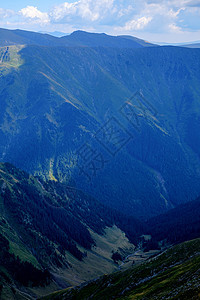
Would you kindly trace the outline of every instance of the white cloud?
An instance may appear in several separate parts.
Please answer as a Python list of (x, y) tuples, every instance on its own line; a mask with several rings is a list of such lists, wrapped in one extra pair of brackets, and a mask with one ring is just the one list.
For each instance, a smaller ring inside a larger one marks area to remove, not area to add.
[(132, 5), (128, 5), (127, 7), (119, 9), (118, 12), (118, 16), (119, 18), (123, 16), (129, 15), (134, 10)]
[(3, 18), (4, 19), (12, 17), (14, 14), (15, 16), (15, 12), (12, 10), (0, 8), (0, 18)]
[(169, 30), (169, 25), (172, 24), (176, 25), (176, 22), (181, 11), (186, 8), (180, 7), (171, 7), (167, 1), (143, 1), (143, 5), (137, 8), (137, 14), (129, 18), (129, 20), (125, 22), (125, 24), (119, 27), (118, 25), (114, 30), (119, 30), (128, 33), (135, 31), (148, 31), (161, 32), (161, 31), (165, 32)]
[(173, 22), (172, 24), (169, 24), (168, 28), (169, 26), (169, 31), (173, 33), (181, 33), (181, 28), (175, 24)]
[(49, 18), (48, 13), (44, 12), (44, 13), (38, 10), (37, 7), (31, 6), (27, 6), (19, 11), (19, 15), (20, 13), (24, 18), (31, 19), (31, 21), (35, 21), (33, 22), (44, 24), (49, 23), (50, 19)]
[(66, 2), (62, 4), (55, 7), (50, 14), (52, 19), (54, 19), (56, 21), (60, 20), (67, 16), (76, 14), (77, 12), (77, 6), (78, 2), (70, 3)]
[(135, 20), (135, 19), (132, 20), (127, 22), (124, 27), (124, 29), (129, 31), (132, 30), (140, 30), (144, 28), (152, 19), (152, 17), (144, 17), (146, 16), (139, 18)]
[(97, 1), (89, 0), (80, 0), (72, 3), (66, 2), (62, 4), (55, 6), (51, 12), (50, 15), (53, 21), (68, 21), (73, 18), (75, 17), (79, 18), (78, 23), (80, 20), (80, 18), (86, 20), (84, 21), (89, 21), (93, 22), (101, 19), (105, 17), (105, 15), (109, 12), (112, 14), (114, 11), (113, 6), (114, 0), (95, 0)]

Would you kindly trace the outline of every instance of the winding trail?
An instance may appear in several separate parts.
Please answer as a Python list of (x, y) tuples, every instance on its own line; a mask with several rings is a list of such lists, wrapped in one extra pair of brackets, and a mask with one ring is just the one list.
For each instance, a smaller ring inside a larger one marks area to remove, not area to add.
[(140, 252), (142, 250), (136, 250), (134, 253), (130, 254), (124, 258), (121, 264), (121, 265), (118, 266), (119, 270), (121, 270), (121, 268), (125, 263), (127, 259), (134, 256)]

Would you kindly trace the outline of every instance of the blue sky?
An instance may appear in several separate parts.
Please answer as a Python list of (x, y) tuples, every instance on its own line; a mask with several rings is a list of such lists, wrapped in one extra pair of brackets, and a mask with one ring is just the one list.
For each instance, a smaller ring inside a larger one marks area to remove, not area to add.
[(46, 0), (15, 0), (17, 1), (9, 0), (4, 1), (0, 0), (0, 27), (12, 29), (20, 28), (21, 29), (37, 31), (49, 31), (47, 32), (59, 31), (67, 33), (80, 29), (92, 32), (104, 32), (108, 34), (117, 35), (127, 34), (136, 36), (150, 41), (174, 43), (179, 42), (200, 41), (200, 0), (78, 0), (74, 1)]

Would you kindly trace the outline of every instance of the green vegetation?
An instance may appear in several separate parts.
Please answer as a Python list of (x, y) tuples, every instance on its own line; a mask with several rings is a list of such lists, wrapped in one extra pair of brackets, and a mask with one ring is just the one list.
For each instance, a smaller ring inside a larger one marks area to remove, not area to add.
[(44, 286), (50, 283), (50, 273), (46, 270), (43, 271), (35, 267), (30, 263), (26, 261), (21, 261), (17, 255), (10, 253), (10, 249), (9, 242), (5, 237), (0, 234), (0, 298), (3, 299), (2, 294), (4, 294), (6, 289), (11, 291), (16, 294), (16, 288), (14, 288), (14, 282), (19, 285), (36, 287), (37, 286)]
[(18, 68), (23, 65), (23, 59), (22, 61), (21, 57), (19, 53), (21, 49), (22, 50), (24, 46), (16, 45), (18, 46), (1, 47), (0, 50), (0, 72), (6, 73), (5, 70), (7, 70), (7, 71), (11, 68), (17, 69)]
[[(40, 232), (54, 243), (58, 244), (77, 258), (81, 260), (86, 255), (77, 248), (75, 242), (88, 251), (95, 243), (90, 234), (85, 224), (94, 231), (102, 235), (106, 226), (112, 227), (115, 224), (121, 227), (126, 233), (128, 237), (134, 241), (134, 235), (138, 232), (142, 230), (142, 224), (133, 218), (125, 218), (113, 210), (113, 212), (109, 209), (98, 203), (95, 199), (83, 194), (80, 190), (55, 182), (51, 182), (45, 183), (15, 168), (9, 164), (0, 164), (0, 177), (2, 190), (1, 194), (2, 202), (7, 213), (11, 220), (18, 224), (24, 224), (27, 230), (33, 233)], [(69, 192), (74, 193), (75, 199), (71, 200), (72, 194)], [(98, 219), (95, 211), (98, 210)], [(85, 202), (82, 201), (84, 197)]]
[(109, 275), (105, 275), (102, 277), (83, 286), (71, 289), (56, 292), (41, 299), (74, 299), (78, 300), (95, 299), (97, 300), (110, 299), (182, 299), (186, 300), (191, 299), (199, 299), (200, 289), (199, 281), (200, 279), (200, 238), (177, 245), (152, 259), (141, 265), (134, 267), (123, 272), (119, 272)]
[[(8, 163), (0, 163), (0, 227), (2, 235), (9, 244), (9, 251), (8, 258), (11, 257), (14, 262), (13, 265), (20, 265), (20, 269), (46, 269), (56, 275), (54, 286), (49, 289), (49, 292), (59, 289), (61, 281), (62, 286), (76, 285), (101, 275), (105, 272), (111, 273), (118, 268), (111, 258), (113, 251), (118, 251), (123, 255), (129, 255), (134, 249), (134, 245), (129, 241), (136, 241), (139, 232), (142, 232), (143, 227), (140, 222), (133, 218), (128, 218), (111, 209), (106, 207), (98, 202), (93, 198), (77, 189), (54, 181), (45, 182), (18, 169)], [(22, 286), (28, 283), (22, 282), (21, 273), (16, 276), (21, 278)], [(9, 273), (10, 269), (0, 263)], [(29, 276), (25, 276), (24, 280), (29, 280)], [(37, 294), (37, 290), (34, 289), (33, 294)], [(18, 280), (13, 276), (14, 283)], [(6, 264), (10, 266), (9, 259)], [(16, 264), (14, 257), (17, 257)], [(41, 295), (39, 290), (38, 294)]]

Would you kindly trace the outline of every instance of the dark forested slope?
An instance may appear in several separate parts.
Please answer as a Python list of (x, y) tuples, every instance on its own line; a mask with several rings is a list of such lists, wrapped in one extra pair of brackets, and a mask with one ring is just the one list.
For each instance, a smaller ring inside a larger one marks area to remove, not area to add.
[(200, 236), (200, 198), (197, 198), (196, 200), (180, 205), (164, 214), (162, 214), (147, 221), (146, 225), (148, 229), (148, 233), (151, 234), (153, 239), (158, 241), (165, 240), (169, 244), (173, 244), (182, 242), (190, 239), (199, 238)]
[(11, 287), (15, 284), (29, 286), (35, 286), (49, 284), (53, 290), (91, 279), (105, 272), (113, 272), (117, 267), (112, 258), (112, 253), (119, 250), (123, 253), (129, 253), (133, 250), (139, 236), (143, 231), (143, 226), (137, 219), (125, 217), (121, 214), (102, 205), (92, 197), (67, 185), (50, 181), (44, 182), (8, 164), (0, 164), (0, 242), (1, 246), (0, 255), (0, 270), (11, 279), (7, 281), (0, 272), (0, 281)]

